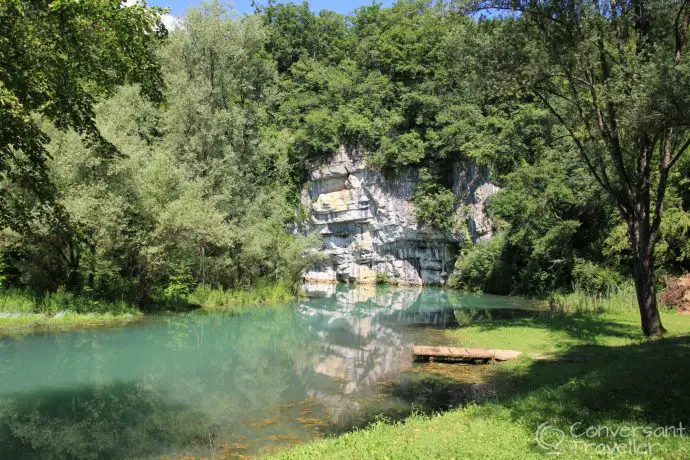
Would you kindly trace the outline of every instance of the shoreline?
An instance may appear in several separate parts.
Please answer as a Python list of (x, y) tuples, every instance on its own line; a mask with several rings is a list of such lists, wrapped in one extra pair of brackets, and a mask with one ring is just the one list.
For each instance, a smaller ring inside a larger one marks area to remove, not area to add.
[(142, 312), (121, 314), (103, 313), (77, 313), (66, 311), (61, 311), (54, 315), (42, 313), (0, 312), (0, 337), (30, 334), (40, 332), (62, 331), (103, 327), (110, 327), (126, 325), (140, 320), (145, 316)]
[[(121, 301), (95, 301), (79, 295), (71, 295), (68, 299), (60, 298), (55, 293), (39, 299), (23, 291), (8, 291), (0, 292), (0, 337), (27, 334), (38, 332), (71, 330), (104, 327), (114, 327), (127, 325), (154, 315), (176, 314), (194, 312), (220, 313), (229, 312), (240, 314), (258, 307), (290, 302), (297, 298), (281, 283), (258, 285), (248, 289), (223, 290), (200, 286), (186, 297), (162, 300), (150, 311), (143, 311), (141, 306)], [(64, 308), (74, 303), (83, 306), (90, 306), (91, 301), (100, 311), (80, 313)]]

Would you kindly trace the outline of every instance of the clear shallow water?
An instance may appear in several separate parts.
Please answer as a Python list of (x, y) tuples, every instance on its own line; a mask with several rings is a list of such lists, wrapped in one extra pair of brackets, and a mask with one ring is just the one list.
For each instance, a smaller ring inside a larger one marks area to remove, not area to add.
[(400, 415), (410, 413), (413, 391), (404, 372), (412, 366), (411, 345), (444, 343), (439, 329), (523, 314), (517, 308), (531, 307), (527, 302), (512, 298), (451, 293), (436, 289), (386, 289), (367, 287), (310, 286), (311, 299), (283, 306), (258, 309), (246, 315), (194, 314), (154, 318), (122, 328), (46, 333), (0, 339), (0, 458), (145, 458), (188, 455), (209, 456), (252, 455), (346, 430), (370, 422), (377, 414)]

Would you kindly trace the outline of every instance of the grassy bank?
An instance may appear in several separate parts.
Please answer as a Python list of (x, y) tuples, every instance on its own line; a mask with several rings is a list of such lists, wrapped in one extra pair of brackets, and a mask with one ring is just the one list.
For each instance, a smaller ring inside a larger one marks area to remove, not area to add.
[[(279, 453), (278, 458), (294, 459), (305, 458), (544, 458), (548, 452), (560, 452), (560, 458), (638, 457), (648, 449), (652, 458), (690, 458), (690, 440), (689, 436), (674, 436), (669, 427), (663, 437), (658, 431), (647, 437), (644, 430), (683, 425), (690, 428), (690, 395), (686, 388), (690, 375), (690, 318), (667, 310), (661, 314), (669, 336), (660, 340), (646, 340), (641, 335), (638, 315), (633, 307), (607, 309), (599, 313), (569, 313), (557, 312), (529, 317), (479, 322), (447, 332), (449, 341), (456, 345), (492, 348), (506, 348), (529, 352), (556, 353), (562, 360), (539, 361), (526, 357), (511, 363), (491, 365), (484, 377), (486, 386), (496, 389), (496, 395), (480, 405), (472, 404), (438, 415), (414, 415), (403, 422), (393, 423), (379, 422), (365, 429), (298, 447)], [(439, 377), (450, 386), (459, 382), (450, 370), (454, 365), (435, 365), (436, 369), (445, 368), (428, 383), (438, 386)], [(537, 443), (536, 431), (544, 422), (550, 425), (542, 430), (545, 448)], [(592, 437), (580, 436), (587, 427), (596, 427)]]
[(203, 309), (212, 310), (222, 309), (222, 310), (243, 308), (247, 306), (251, 307), (260, 304), (271, 304), (287, 302), (295, 299), (295, 295), (290, 285), (286, 283), (276, 283), (260, 282), (255, 286), (250, 288), (225, 290), (203, 285), (196, 288), (186, 299), (189, 303), (201, 306)]
[(91, 299), (83, 296), (76, 296), (62, 291), (41, 296), (36, 296), (20, 290), (5, 290), (0, 292), (0, 335), (13, 334), (42, 329), (55, 329), (78, 328), (125, 324), (141, 317), (142, 313), (140, 309), (124, 301), (107, 301)]
[(60, 291), (40, 296), (36, 296), (21, 290), (8, 290), (0, 291), (0, 335), (27, 332), (34, 330), (56, 328), (78, 328), (125, 324), (143, 317), (145, 313), (159, 313), (169, 311), (187, 311), (200, 309), (210, 311), (231, 311), (239, 313), (260, 305), (280, 303), (292, 300), (296, 297), (287, 284), (277, 283), (259, 283), (256, 287), (242, 289), (224, 290), (201, 285), (187, 295), (170, 298), (161, 297), (148, 303), (145, 308), (122, 300), (106, 300), (89, 298)]
[(556, 293), (552, 294), (548, 300), (550, 309), (553, 311), (567, 313), (590, 313), (619, 312), (636, 310), (637, 306), (637, 301), (635, 288), (632, 282), (627, 282), (609, 292), (597, 294), (592, 294), (582, 290), (576, 289), (572, 292), (565, 294)]

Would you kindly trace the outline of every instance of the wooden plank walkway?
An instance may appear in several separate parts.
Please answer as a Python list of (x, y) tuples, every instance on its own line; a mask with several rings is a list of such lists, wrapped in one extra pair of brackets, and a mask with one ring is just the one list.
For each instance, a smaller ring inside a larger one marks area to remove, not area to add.
[(504, 361), (517, 359), (521, 355), (520, 351), (492, 349), (468, 348), (437, 346), (413, 346), (413, 353), (415, 360), (428, 361), (480, 361), (487, 362), (492, 360), (499, 361)]

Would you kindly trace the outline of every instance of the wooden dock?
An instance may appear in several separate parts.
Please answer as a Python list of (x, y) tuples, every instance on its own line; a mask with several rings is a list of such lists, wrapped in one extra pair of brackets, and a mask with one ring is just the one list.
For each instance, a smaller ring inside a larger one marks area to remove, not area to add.
[(517, 359), (522, 353), (518, 351), (494, 349), (466, 348), (439, 346), (413, 346), (413, 353), (415, 361), (437, 361), (452, 362), (463, 361), (474, 362), (505, 361)]

